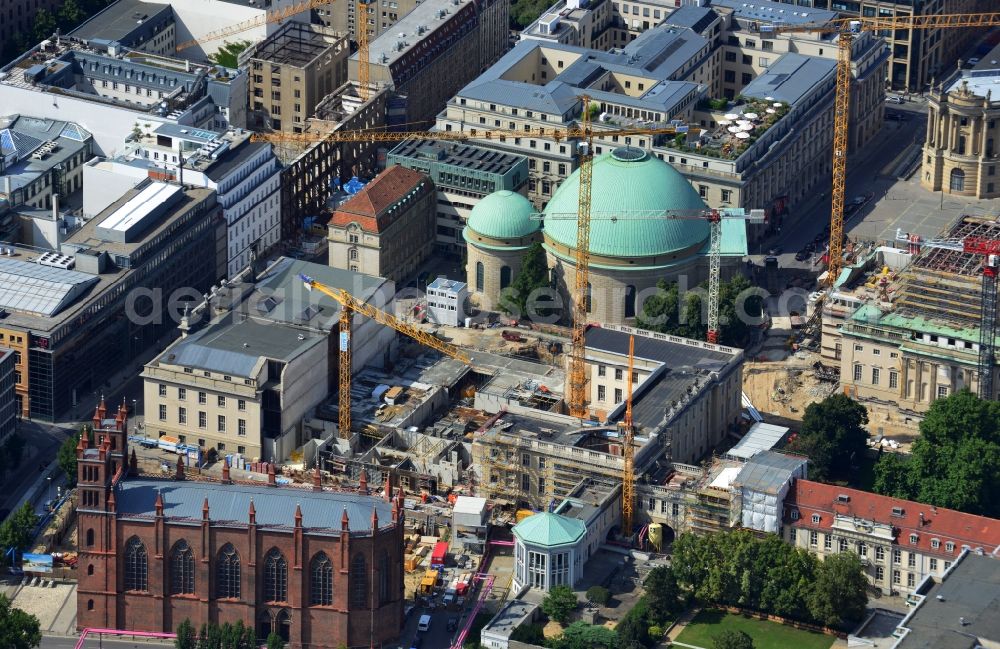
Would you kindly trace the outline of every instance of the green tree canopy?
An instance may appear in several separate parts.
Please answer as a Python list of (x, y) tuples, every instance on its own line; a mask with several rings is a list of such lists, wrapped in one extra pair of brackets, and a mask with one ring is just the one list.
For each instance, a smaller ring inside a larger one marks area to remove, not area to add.
[(546, 640), (544, 634), (542, 625), (537, 624), (525, 624), (516, 628), (511, 634), (511, 640), (522, 642), (528, 644), (543, 646)]
[(77, 465), (76, 448), (79, 442), (81, 435), (86, 434), (88, 438), (88, 444), (93, 445), (94, 439), (93, 431), (84, 425), (80, 429), (76, 434), (66, 439), (58, 449), (56, 458), (59, 466), (63, 471), (67, 478), (71, 486), (75, 485), (77, 480)]
[[(832, 618), (828, 611), (819, 607), (820, 600), (832, 602), (841, 616), (834, 624), (839, 625), (846, 620), (855, 620), (863, 613), (867, 598), (866, 583), (863, 573), (852, 573), (853, 565), (847, 561), (859, 561), (856, 555), (850, 554), (827, 567), (803, 549), (792, 547), (773, 534), (760, 538), (749, 531), (739, 530), (698, 536), (684, 533), (675, 540), (670, 570), (681, 593), (690, 593), (699, 604), (736, 606), (809, 622), (828, 623)], [(652, 603), (657, 597), (649, 597), (649, 587), (646, 594)]]
[(511, 5), (509, 15), (510, 29), (520, 31), (529, 25), (541, 15), (551, 4), (546, 0), (515, 0)]
[(611, 595), (608, 589), (598, 585), (596, 585), (589, 588), (586, 592), (586, 596), (589, 601), (602, 606), (606, 606), (611, 599)]
[(652, 623), (650, 611), (647, 599), (644, 595), (636, 603), (630, 611), (620, 620), (615, 628), (620, 646), (631, 648), (636, 646), (649, 647), (653, 646), (653, 640), (649, 634), (649, 629)]
[(817, 480), (824, 480), (834, 476), (848, 475), (853, 464), (859, 461), (867, 451), (868, 434), (864, 427), (868, 422), (867, 412), (864, 406), (842, 394), (834, 394), (819, 402), (812, 403), (806, 408), (799, 434), (790, 449), (808, 455), (810, 463), (810, 477)]
[(278, 634), (272, 631), (267, 637), (266, 646), (267, 649), (284, 649), (285, 643)]
[(854, 552), (843, 552), (828, 556), (818, 566), (814, 585), (809, 598), (809, 608), (813, 618), (819, 623), (832, 627), (839, 627), (849, 620), (860, 620), (866, 611), (868, 582), (860, 558)]
[(177, 626), (176, 633), (177, 636), (174, 641), (175, 649), (197, 649), (198, 639), (193, 625), (189, 618), (184, 618), (186, 619)]
[(552, 588), (543, 600), (542, 605), (542, 610), (550, 618), (564, 625), (568, 622), (570, 617), (577, 607), (578, 603), (577, 599), (571, 588), (565, 585), (560, 585)]
[(551, 649), (616, 649), (618, 645), (618, 638), (616, 632), (602, 626), (594, 626), (581, 621), (577, 621), (568, 626), (559, 637), (550, 643)]
[(533, 291), (549, 286), (549, 272), (546, 262), (544, 250), (540, 242), (534, 242), (523, 254), (520, 270), (511, 285), (501, 304), (501, 308), (508, 313), (515, 313), (519, 316), (525, 315), (527, 311), (527, 302)]
[(32, 649), (39, 646), (42, 637), (38, 618), (12, 606), (10, 600), (6, 595), (0, 594), (0, 647), (7, 649)]
[(667, 567), (658, 567), (651, 570), (644, 582), (646, 597), (653, 620), (661, 624), (676, 617), (687, 606), (683, 600), (683, 595), (678, 586), (676, 578), (672, 570)]
[[(658, 292), (646, 299), (637, 318), (639, 326), (653, 331), (696, 339), (704, 339), (707, 334), (707, 306), (704, 301), (707, 297), (707, 284), (681, 294), (677, 283), (661, 280), (658, 284)], [(737, 276), (728, 281), (720, 283), (719, 313), (720, 323), (719, 339), (722, 344), (738, 346), (743, 346), (749, 341), (753, 326), (747, 322), (747, 317), (760, 317), (763, 299), (752, 291), (752, 284), (743, 276)]]
[(753, 640), (746, 632), (739, 630), (727, 629), (712, 638), (713, 645), (713, 649), (756, 649)]
[(874, 488), (878, 493), (981, 515), (1000, 517), (1000, 437), (1000, 403), (982, 400), (967, 390), (963, 390), (933, 402), (920, 426), (920, 435), (913, 444), (909, 458), (891, 453), (882, 454), (877, 465)]
[(4, 549), (15, 548), (20, 551), (27, 549), (34, 540), (33, 532), (38, 523), (39, 519), (30, 503), (26, 502), (14, 512), (0, 525), (0, 546)]
[(218, 51), (208, 56), (210, 61), (224, 67), (234, 69), (238, 68), (238, 58), (240, 54), (250, 46), (253, 42), (246, 40), (231, 42), (225, 41)]

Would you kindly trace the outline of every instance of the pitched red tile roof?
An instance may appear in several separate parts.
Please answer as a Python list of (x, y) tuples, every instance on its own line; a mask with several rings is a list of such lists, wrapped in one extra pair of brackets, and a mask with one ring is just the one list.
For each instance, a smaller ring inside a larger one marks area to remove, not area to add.
[[(823, 531), (832, 528), (835, 513), (889, 525), (894, 528), (895, 542), (903, 548), (913, 547), (922, 553), (944, 557), (957, 557), (965, 544), (973, 548), (981, 547), (989, 554), (1000, 545), (1000, 520), (960, 512), (919, 503), (802, 479), (797, 479), (786, 497), (784, 511), (784, 524), (792, 527)], [(910, 544), (910, 534), (917, 534), (917, 544)], [(819, 516), (819, 523), (812, 523), (813, 514)], [(797, 510), (798, 518), (793, 520), (790, 513)], [(894, 515), (893, 508), (901, 510), (903, 515)], [(946, 549), (949, 542), (954, 544), (951, 553)], [(939, 542), (937, 549), (931, 546), (935, 539)], [(846, 496), (848, 501), (842, 502), (838, 496)]]
[(419, 188), (422, 183), (428, 186), (432, 186), (429, 178), (419, 172), (395, 164), (379, 174), (354, 196), (339, 207), (328, 225), (344, 227), (353, 222), (358, 223), (364, 231), (378, 233), (387, 229), (395, 219), (395, 215), (388, 215), (389, 210), (413, 190)]

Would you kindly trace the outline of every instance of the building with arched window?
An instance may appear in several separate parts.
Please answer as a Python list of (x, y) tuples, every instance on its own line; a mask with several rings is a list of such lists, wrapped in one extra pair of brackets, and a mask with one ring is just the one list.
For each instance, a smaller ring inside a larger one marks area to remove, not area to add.
[(467, 275), (473, 301), (482, 309), (492, 310), (497, 307), (501, 291), (511, 285), (519, 272), (524, 254), (533, 243), (541, 241), (541, 220), (535, 217), (533, 204), (522, 195), (511, 191), (501, 190), (488, 195), (472, 208), (463, 236), (467, 245)]
[(983, 199), (1000, 198), (1000, 98), (991, 95), (1000, 79), (999, 48), (998, 46), (970, 70), (958, 71), (931, 89), (928, 95), (928, 117), (921, 172), (921, 185), (928, 190)]
[[(707, 209), (697, 190), (673, 167), (639, 148), (622, 147), (594, 159), (592, 175), (588, 314), (591, 321), (609, 324), (633, 322), (646, 299), (656, 294), (659, 280), (680, 282), (687, 291), (708, 280), (710, 227), (707, 220), (690, 216)], [(558, 291), (563, 307), (560, 311), (568, 317), (574, 292), (578, 235), (579, 174), (576, 170), (558, 187), (539, 219), (528, 200), (510, 192), (498, 192), (483, 199), (472, 211), (464, 236), (468, 245), (468, 280), (480, 307), (492, 311), (498, 304), (500, 292), (516, 278), (525, 252), (534, 241), (542, 241), (553, 287)], [(743, 220), (723, 220), (721, 247), (723, 276), (735, 274), (747, 252), (747, 227)], [(672, 210), (682, 218), (667, 218), (665, 213)]]
[(403, 622), (403, 513), (401, 495), (392, 498), (390, 490), (370, 495), (364, 481), (355, 491), (333, 491), (322, 486), (319, 474), (314, 475), (312, 487), (278, 486), (272, 474), (268, 483), (231, 481), (227, 466), (221, 480), (188, 476), (180, 461), (172, 478), (141, 475), (127, 447), (127, 412), (123, 405), (114, 419), (107, 419), (103, 401), (94, 417), (97, 447), (90, 447), (85, 437), (77, 447), (79, 500), (77, 510), (81, 543), (79, 550), (78, 628), (89, 627), (171, 632), (186, 618), (195, 625), (241, 621), (255, 628), (260, 639), (275, 631), (293, 649), (329, 649), (387, 644), (398, 638)]

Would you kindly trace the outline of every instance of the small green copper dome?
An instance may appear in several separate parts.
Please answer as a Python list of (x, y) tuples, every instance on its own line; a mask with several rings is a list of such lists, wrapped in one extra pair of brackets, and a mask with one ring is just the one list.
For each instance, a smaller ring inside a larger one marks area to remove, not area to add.
[(513, 534), (527, 544), (546, 547), (554, 547), (574, 544), (582, 538), (586, 532), (585, 524), (579, 520), (548, 512), (542, 512), (526, 518), (512, 528)]
[(541, 229), (541, 221), (532, 219), (535, 210), (531, 202), (520, 194), (505, 189), (485, 196), (472, 208), (467, 227), (482, 236), (495, 239), (517, 239), (532, 235)]
[[(698, 193), (682, 175), (668, 164), (638, 148), (623, 147), (593, 159), (592, 172), (590, 250), (592, 254), (610, 257), (638, 258), (668, 254), (707, 242), (710, 228), (707, 221), (698, 219), (627, 218), (625, 213), (677, 209), (702, 209), (706, 207)], [(579, 176), (578, 169), (561, 184), (545, 209), (544, 227), (546, 235), (558, 243), (576, 248), (578, 226), (574, 215), (578, 212)], [(611, 219), (608, 214), (622, 214), (623, 218)]]

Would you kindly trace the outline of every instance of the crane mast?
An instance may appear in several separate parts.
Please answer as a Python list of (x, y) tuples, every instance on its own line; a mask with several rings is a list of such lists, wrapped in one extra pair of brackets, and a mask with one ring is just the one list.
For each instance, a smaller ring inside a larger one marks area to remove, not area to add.
[(357, 28), (359, 83), (359, 96), (363, 103), (368, 100), (370, 95), (370, 58), (368, 28), (368, 0), (358, 0), (356, 11), (357, 17), (356, 23)]
[(626, 537), (630, 536), (633, 528), (633, 514), (635, 497), (634, 490), (634, 432), (632, 406), (634, 358), (634, 336), (630, 334), (629, 341), (628, 370), (627, 379), (627, 396), (625, 417), (622, 423), (623, 433), (623, 472), (622, 495), (622, 534)]
[(589, 281), (590, 243), (590, 218), (592, 179), (592, 134), (590, 122), (589, 97), (584, 95), (582, 99), (581, 131), (584, 139), (579, 144), (579, 187), (578, 202), (575, 282), (573, 298), (572, 343), (569, 367), (569, 389), (568, 402), (570, 414), (581, 419), (587, 416), (586, 401), (585, 335), (591, 294)]

